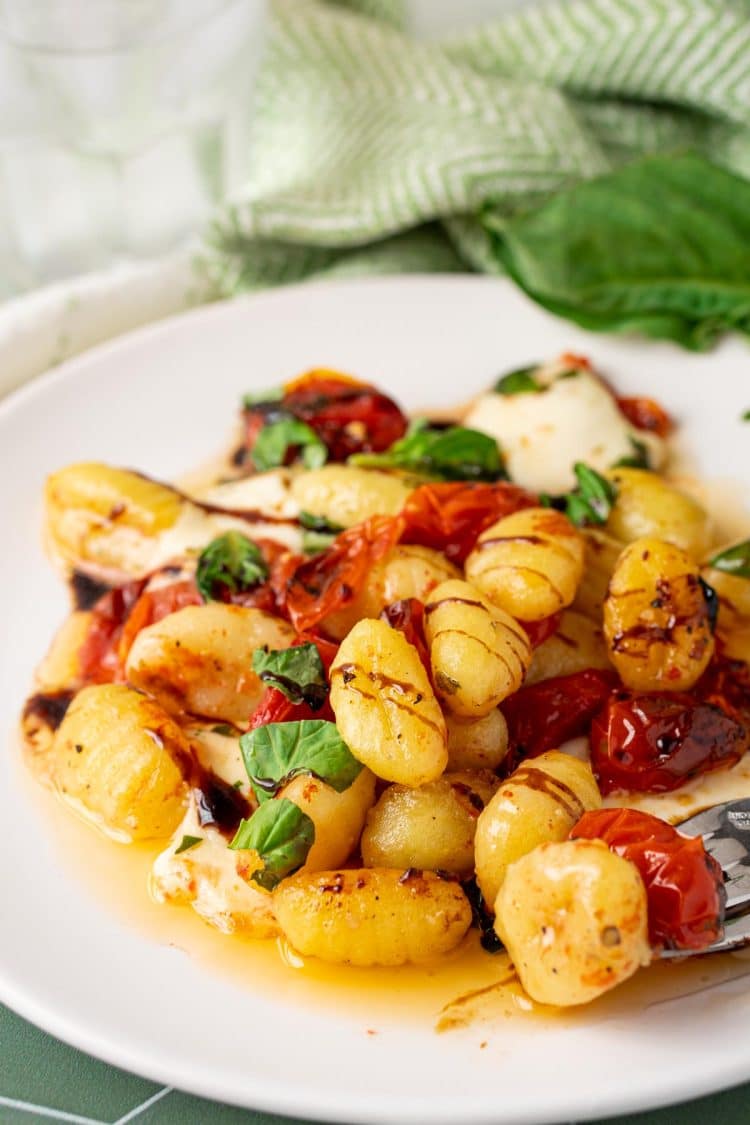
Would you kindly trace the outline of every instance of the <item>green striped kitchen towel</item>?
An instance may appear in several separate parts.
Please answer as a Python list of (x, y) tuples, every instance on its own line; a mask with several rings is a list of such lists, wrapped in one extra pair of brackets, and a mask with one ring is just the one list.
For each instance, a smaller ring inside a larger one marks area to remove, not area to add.
[(525, 5), (501, 19), (439, 44), (417, 42), (404, 30), (405, 5), (398, 0), (273, 0), (264, 58), (255, 94), (253, 177), (215, 224), (204, 263), (220, 295), (321, 274), (472, 268), (509, 274), (540, 302), (593, 328), (633, 327), (703, 347), (726, 327), (749, 328), (750, 322), (750, 173), (750, 7), (745, 0), (553, 0)]

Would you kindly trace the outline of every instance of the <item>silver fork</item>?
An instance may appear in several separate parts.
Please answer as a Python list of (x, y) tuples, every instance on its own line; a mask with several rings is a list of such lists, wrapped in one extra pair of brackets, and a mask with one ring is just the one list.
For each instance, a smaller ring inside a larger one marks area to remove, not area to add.
[[(723, 952), (734, 949), (750, 942), (750, 797), (710, 807), (676, 826), (679, 832), (690, 837), (702, 837), (706, 849), (723, 868), (727, 897), (723, 937), (708, 947), (703, 953)], [(661, 956), (670, 958), (688, 955), (689, 951), (679, 950), (665, 950)]]

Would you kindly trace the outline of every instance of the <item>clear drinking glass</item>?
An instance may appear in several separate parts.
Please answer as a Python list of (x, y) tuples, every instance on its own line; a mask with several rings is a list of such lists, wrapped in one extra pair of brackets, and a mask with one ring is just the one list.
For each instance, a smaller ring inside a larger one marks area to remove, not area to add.
[(247, 165), (250, 100), (264, 7), (262, 0), (0, 0), (0, 216), (6, 229), (0, 237), (0, 259), (11, 263), (5, 274), (17, 288), (96, 267), (117, 259), (162, 252), (201, 227), (213, 208), (242, 177)]

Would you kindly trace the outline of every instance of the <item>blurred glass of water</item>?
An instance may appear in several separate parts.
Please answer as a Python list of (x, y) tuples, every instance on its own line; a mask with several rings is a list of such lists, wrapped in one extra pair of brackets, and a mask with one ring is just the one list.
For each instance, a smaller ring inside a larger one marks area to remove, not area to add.
[(262, 0), (0, 0), (0, 221), (5, 228), (3, 253), (13, 260), (12, 272), (16, 289), (114, 261), (164, 251), (200, 228), (213, 208), (242, 177), (247, 167), (250, 101), (265, 6)]

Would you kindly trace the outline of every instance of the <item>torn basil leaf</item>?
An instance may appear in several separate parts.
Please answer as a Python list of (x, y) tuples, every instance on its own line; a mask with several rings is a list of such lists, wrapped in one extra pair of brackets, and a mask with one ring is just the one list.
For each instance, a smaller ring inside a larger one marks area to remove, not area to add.
[(267, 801), (296, 776), (303, 774), (313, 775), (341, 792), (351, 785), (362, 769), (341, 737), (335, 723), (323, 720), (312, 719), (290, 722), (271, 723), (248, 732), (239, 740), (246, 770), (256, 797), (261, 804)]
[(575, 462), (574, 471), (579, 487), (565, 496), (565, 513), (575, 526), (600, 526), (606, 523), (617, 496), (617, 491), (614, 485), (595, 470), (581, 462)]
[(264, 683), (280, 691), (294, 704), (306, 703), (313, 710), (319, 710), (325, 702), (328, 694), (328, 687), (324, 668), (318, 648), (311, 642), (281, 650), (255, 649), (252, 662), (253, 669)]
[(269, 571), (258, 546), (239, 531), (229, 531), (210, 542), (199, 556), (196, 574), (196, 584), (204, 601), (221, 600), (223, 592), (237, 593), (247, 590), (266, 580)]
[(397, 441), (385, 452), (378, 454), (357, 454), (349, 458), (349, 463), (365, 467), (399, 469), (443, 480), (496, 481), (507, 477), (496, 440), (478, 431), (460, 426), (433, 427), (424, 419), (418, 419), (411, 423), (405, 436)]
[(709, 566), (731, 575), (742, 578), (750, 579), (750, 538), (729, 548), (713, 557), (709, 562)]
[(744, 421), (750, 421), (750, 409), (748, 409), (743, 412), (741, 416), (741, 420)]
[(250, 392), (243, 395), (241, 401), (243, 410), (251, 410), (260, 405), (279, 402), (285, 394), (282, 386), (272, 388), (268, 388), (259, 392)]
[(191, 835), (184, 835), (179, 845), (175, 850), (174, 854), (177, 855), (194, 848), (202, 843), (205, 838)]
[(629, 439), (632, 449), (632, 453), (619, 459), (613, 464), (612, 468), (626, 467), (646, 469), (651, 469), (648, 447), (641, 441), (630, 435)]
[(307, 469), (320, 468), (327, 461), (328, 451), (326, 446), (311, 427), (292, 415), (280, 410), (274, 413), (274, 420), (267, 423), (260, 431), (253, 445), (251, 456), (256, 469), (264, 471), (284, 465), (289, 449), (301, 450), (301, 460)]
[(251, 849), (257, 852), (263, 866), (251, 874), (251, 879), (266, 890), (272, 891), (282, 879), (298, 870), (304, 863), (315, 839), (314, 821), (296, 805), (284, 797), (262, 804), (249, 819), (242, 820), (236, 833), (229, 846), (233, 850)]
[(508, 396), (524, 393), (540, 393), (547, 389), (535, 380), (534, 375), (540, 364), (530, 366), (511, 371), (500, 378), (494, 386), (495, 393)]
[(304, 553), (309, 555), (316, 554), (328, 548), (335, 539), (337, 534), (344, 530), (342, 526), (336, 524), (322, 516), (317, 516), (303, 510), (299, 512), (298, 520), (303, 529), (302, 542), (302, 549)]

